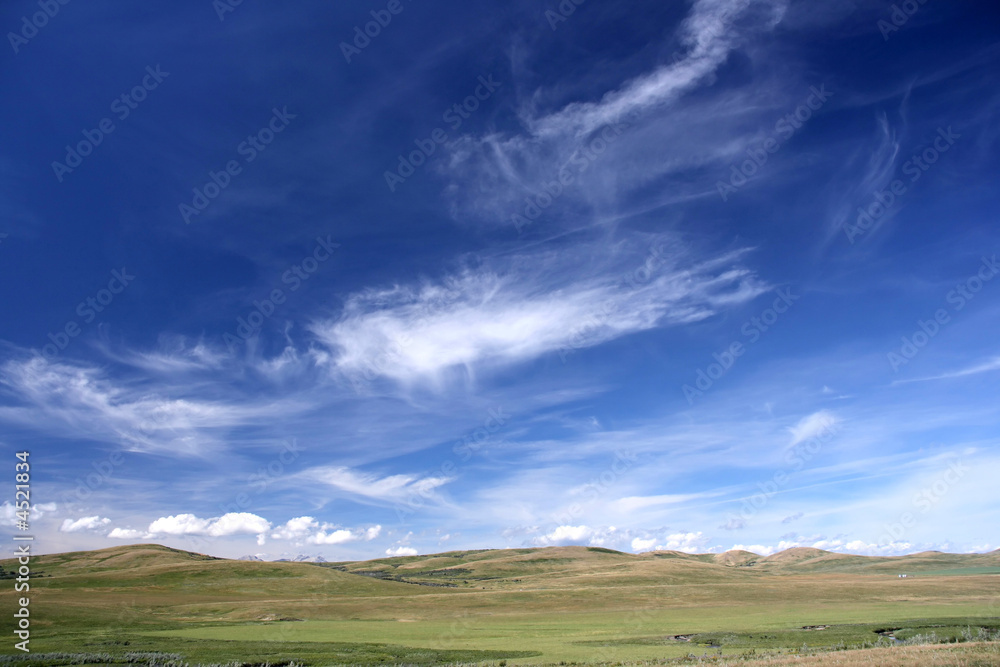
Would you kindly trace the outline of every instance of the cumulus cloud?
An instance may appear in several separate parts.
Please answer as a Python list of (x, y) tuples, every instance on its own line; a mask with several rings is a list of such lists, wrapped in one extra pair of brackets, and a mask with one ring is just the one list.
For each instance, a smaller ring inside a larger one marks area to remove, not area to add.
[(732, 516), (725, 524), (718, 526), (723, 529), (731, 531), (744, 529), (747, 525), (746, 520), (740, 517)]
[(586, 540), (593, 534), (593, 530), (589, 527), (584, 525), (577, 526), (563, 525), (556, 528), (556, 529), (540, 538), (543, 541), (548, 544), (560, 544), (578, 542)]
[(746, 551), (760, 555), (766, 556), (775, 553), (776, 549), (772, 547), (755, 544), (749, 545), (739, 544), (735, 544), (729, 549), (736, 551)]
[(96, 516), (85, 517), (75, 520), (67, 519), (63, 521), (59, 529), (60, 532), (74, 532), (93, 531), (102, 528), (111, 523), (111, 519), (99, 517), (101, 516)]
[(418, 551), (412, 547), (400, 546), (398, 547), (386, 549), (385, 553), (389, 556), (413, 556), (418, 555)]
[(381, 533), (382, 525), (377, 525), (366, 528), (348, 529), (327, 523), (322, 523), (310, 516), (304, 516), (291, 519), (284, 524), (275, 528), (270, 535), (271, 539), (297, 541), (317, 545), (331, 545), (363, 540), (368, 541), (376, 539)]
[(634, 538), (631, 543), (632, 550), (638, 553), (652, 550), (656, 542), (655, 538), (646, 539), (640, 538)]
[(158, 518), (149, 525), (148, 532), (153, 535), (170, 535), (174, 536), (193, 535), (216, 537), (232, 536), (242, 534), (262, 534), (267, 532), (271, 526), (270, 522), (260, 516), (250, 513), (228, 513), (220, 517), (206, 519), (200, 518), (192, 514), (182, 514)]
[[(18, 511), (14, 504), (9, 501), (5, 501), (0, 507), (0, 526), (10, 527), (14, 527), (18, 524), (19, 520), (17, 516)], [(55, 512), (58, 504), (54, 503), (42, 503), (31, 506), (29, 519), (33, 520), (37, 520), (50, 513)]]
[(560, 525), (548, 532), (539, 535), (540, 529), (536, 527), (520, 528), (509, 528), (504, 531), (504, 536), (508, 538), (518, 535), (535, 535), (526, 543), (535, 546), (562, 546), (586, 544), (590, 546), (607, 547), (614, 547), (627, 540), (629, 535), (627, 531), (623, 531), (613, 526), (607, 526), (593, 527), (585, 525)]
[(358, 539), (360, 538), (351, 531), (346, 529), (337, 529), (329, 532), (322, 531), (309, 537), (307, 541), (312, 544), (323, 544), (327, 545), (334, 544), (340, 544)]
[(830, 552), (871, 556), (899, 556), (929, 550), (948, 551), (954, 547), (949, 543), (929, 543), (917, 544), (905, 541), (871, 543), (860, 539), (828, 538), (819, 537), (818, 539), (813, 538), (781, 540), (775, 545), (751, 544), (736, 544), (730, 547), (734, 550), (745, 550), (764, 556), (768, 556), (788, 549), (803, 547), (819, 549)]
[(308, 516), (303, 516), (288, 520), (284, 525), (276, 527), (271, 534), (271, 538), (281, 540), (293, 540), (305, 538), (320, 528), (320, 524), (315, 518)]
[(137, 539), (149, 539), (154, 537), (144, 531), (116, 527), (108, 533), (107, 537), (113, 539), (124, 539), (128, 540)]
[[(653, 550), (657, 551), (670, 550), (688, 553), (702, 553), (707, 552), (710, 539), (701, 532), (689, 532), (685, 533), (676, 533), (668, 535), (665, 540), (661, 542), (655, 539), (633, 540), (633, 550)], [(655, 542), (656, 546), (650, 549)]]

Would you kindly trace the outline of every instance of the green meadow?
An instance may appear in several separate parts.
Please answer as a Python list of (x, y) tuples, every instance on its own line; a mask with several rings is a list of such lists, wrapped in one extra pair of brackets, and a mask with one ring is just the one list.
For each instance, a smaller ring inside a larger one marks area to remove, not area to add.
[[(636, 555), (582, 547), (473, 551), (344, 563), (263, 563), (219, 559), (149, 544), (34, 558), (31, 585), (31, 655), (14, 650), (12, 637), (0, 651), (0, 661), (17, 665), (217, 663), (335, 665), (488, 663), (492, 665), (653, 663), (695, 659), (749, 659), (766, 655), (798, 656), (852, 648), (895, 647), (915, 643), (948, 646), (991, 642), (1000, 636), (1000, 553), (969, 555), (928, 553), (896, 558), (866, 558), (799, 548), (764, 558), (743, 551), (709, 556), (659, 552)], [(12, 584), (0, 594), (5, 616), (16, 607)], [(13, 561), (0, 562), (9, 571)]]

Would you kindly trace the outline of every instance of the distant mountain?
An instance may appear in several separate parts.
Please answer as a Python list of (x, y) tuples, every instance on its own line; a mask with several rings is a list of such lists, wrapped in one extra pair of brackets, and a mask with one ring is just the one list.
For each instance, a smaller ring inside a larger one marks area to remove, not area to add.
[(273, 562), (296, 562), (319, 563), (324, 563), (328, 562), (324, 557), (315, 555), (308, 556), (300, 554), (292, 558), (284, 558), (278, 559)]
[(254, 555), (246, 555), (238, 558), (237, 560), (242, 561), (251, 561), (264, 562), (264, 559)]

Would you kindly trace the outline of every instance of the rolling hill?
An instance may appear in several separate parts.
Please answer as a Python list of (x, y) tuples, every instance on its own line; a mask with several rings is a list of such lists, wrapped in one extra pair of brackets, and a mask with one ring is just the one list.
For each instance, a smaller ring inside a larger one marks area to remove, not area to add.
[[(760, 646), (832, 646), (838, 641), (878, 640), (878, 628), (944, 628), (953, 634), (968, 626), (992, 627), (987, 619), (1000, 616), (1000, 551), (984, 554), (923, 553), (884, 559), (796, 548), (766, 557), (743, 551), (704, 555), (665, 551), (632, 554), (591, 547), (558, 547), (444, 552), (438, 554), (328, 563), (228, 560), (156, 545), (138, 545), (33, 557), (31, 599), (34, 650), (163, 650), (187, 647), (185, 655), (226, 663), (235, 651), (264, 657), (274, 665), (277, 656), (317, 656), (315, 665), (342, 662), (374, 664), (381, 660), (421, 664), (517, 657), (522, 662), (589, 661), (606, 644), (630, 660), (686, 655), (685, 641), (745, 649)], [(0, 591), (3, 610), (15, 607), (13, 586)], [(16, 568), (11, 558), (0, 563), (7, 571)]]

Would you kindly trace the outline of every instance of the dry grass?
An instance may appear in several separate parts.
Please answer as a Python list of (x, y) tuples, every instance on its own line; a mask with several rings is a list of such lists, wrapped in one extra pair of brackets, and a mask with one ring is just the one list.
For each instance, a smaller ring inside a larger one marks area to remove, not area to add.
[(916, 646), (840, 651), (810, 656), (784, 656), (751, 660), (733, 660), (729, 659), (705, 660), (704, 664), (712, 664), (721, 667), (870, 667), (874, 665), (882, 667), (995, 667), (1000, 664), (1000, 643), (970, 643), (960, 645), (938, 646)]

